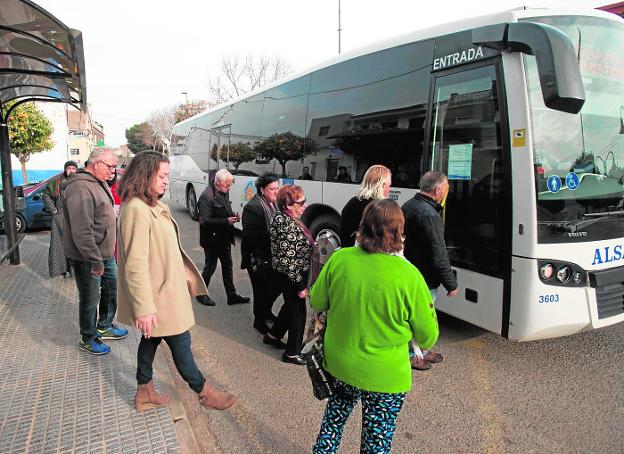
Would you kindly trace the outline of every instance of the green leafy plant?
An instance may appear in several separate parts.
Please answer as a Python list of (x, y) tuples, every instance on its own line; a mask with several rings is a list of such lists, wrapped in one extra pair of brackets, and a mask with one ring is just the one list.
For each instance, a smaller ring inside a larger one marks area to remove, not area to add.
[[(226, 144), (221, 146), (220, 157), (222, 161), (228, 161), (228, 149), (229, 151), (229, 161), (237, 170), (242, 163), (252, 161), (257, 157), (256, 152), (249, 143), (237, 142), (239, 143)], [(211, 155), (212, 159), (217, 160), (217, 149), (214, 145)]]
[[(20, 161), (24, 183), (28, 183), (28, 177), (26, 168), (26, 164), (32, 155), (38, 153), (52, 149), (54, 144), (52, 140), (52, 134), (54, 130), (52, 123), (34, 103), (26, 103), (20, 105), (13, 110), (8, 118), (9, 140), (11, 151)], [(12, 106), (11, 102), (5, 106), (7, 110)]]
[(257, 144), (254, 149), (258, 156), (266, 158), (274, 158), (282, 165), (282, 176), (286, 178), (286, 163), (289, 161), (294, 161), (302, 159), (316, 151), (318, 146), (315, 141), (310, 138), (297, 135), (289, 131), (284, 133), (275, 134), (263, 140)]

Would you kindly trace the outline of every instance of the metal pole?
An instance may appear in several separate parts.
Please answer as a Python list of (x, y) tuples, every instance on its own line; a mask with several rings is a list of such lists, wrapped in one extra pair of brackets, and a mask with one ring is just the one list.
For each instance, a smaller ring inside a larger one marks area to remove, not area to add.
[(181, 94), (185, 95), (185, 103), (188, 104), (188, 92), (181, 92)]
[(338, 52), (340, 55), (341, 51), (341, 30), (342, 32), (341, 25), (341, 0), (338, 0)]
[(2, 112), (2, 106), (0, 103), (0, 160), (2, 177), (3, 189), (4, 217), (4, 227), (7, 238), (7, 246), (9, 250), (15, 245), (16, 246), (10, 257), (10, 263), (16, 265), (20, 265), (20, 258), (19, 247), (17, 243), (16, 218), (14, 191), (12, 176), (11, 159), (8, 131), (8, 121), (6, 121)]

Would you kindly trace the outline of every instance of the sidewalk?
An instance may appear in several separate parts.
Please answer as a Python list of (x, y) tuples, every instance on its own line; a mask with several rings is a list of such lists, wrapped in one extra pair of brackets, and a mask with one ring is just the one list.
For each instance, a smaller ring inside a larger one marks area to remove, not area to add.
[(78, 349), (79, 339), (77, 293), (74, 280), (48, 277), (48, 253), (49, 231), (29, 233), (20, 246), (22, 264), (18, 266), (0, 265), (0, 453), (50, 453), (57, 452), (94, 453), (180, 453), (193, 451), (193, 438), (181, 404), (175, 400), (175, 391), (164, 356), (159, 351), (155, 364), (156, 388), (174, 393), (174, 403), (170, 406), (138, 413), (134, 409), (133, 402), (135, 390), (136, 353), (139, 340), (138, 332), (132, 330), (126, 339), (108, 342), (112, 349), (111, 353), (102, 357), (93, 356)]

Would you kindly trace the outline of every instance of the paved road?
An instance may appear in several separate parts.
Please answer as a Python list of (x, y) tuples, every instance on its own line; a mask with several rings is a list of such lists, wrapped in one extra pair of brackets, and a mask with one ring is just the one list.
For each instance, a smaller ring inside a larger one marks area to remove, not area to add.
[[(392, 451), (398, 453), (429, 452), (518, 452), (622, 452), (624, 413), (624, 324), (567, 338), (527, 343), (512, 343), (493, 334), (452, 318), (440, 316), (441, 335), (438, 348), (445, 356), (445, 361), (426, 372), (414, 373), (414, 384), (399, 419)], [(225, 413), (194, 411), (193, 396), (187, 392), (191, 421), (199, 432), (198, 441), (212, 451), (234, 453), (246, 452), (291, 453), (309, 452), (317, 433), (325, 404), (312, 398), (309, 381), (304, 368), (280, 362), (280, 352), (262, 344), (260, 335), (252, 328), (251, 304), (227, 307), (219, 268), (210, 285), (211, 296), (219, 303), (216, 307), (195, 306), (197, 324), (193, 333), (194, 350), (201, 367), (210, 379), (236, 393), (240, 399), (233, 411)], [(183, 231), (182, 244), (201, 268), (204, 252), (198, 245), (198, 228), (182, 207), (172, 204), (172, 210)], [(341, 452), (359, 452), (360, 409), (358, 405), (346, 429)], [(234, 256), (236, 284), (241, 294), (252, 296), (247, 274), (239, 269), (240, 255), (238, 241)]]

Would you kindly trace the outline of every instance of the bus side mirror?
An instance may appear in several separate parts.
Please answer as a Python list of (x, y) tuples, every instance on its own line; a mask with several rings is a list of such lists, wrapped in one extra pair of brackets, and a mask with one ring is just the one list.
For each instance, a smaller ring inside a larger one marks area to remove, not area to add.
[(535, 56), (544, 103), (549, 108), (556, 110), (575, 114), (580, 111), (585, 101), (585, 94), (578, 64), (577, 56), (573, 44), (565, 34), (556, 28), (548, 25), (531, 22), (519, 22), (481, 27), (472, 31), (472, 41), (476, 45), (514, 52), (522, 52)]

